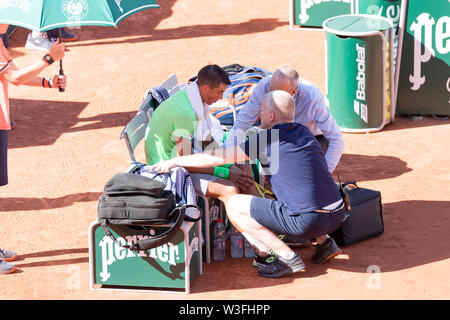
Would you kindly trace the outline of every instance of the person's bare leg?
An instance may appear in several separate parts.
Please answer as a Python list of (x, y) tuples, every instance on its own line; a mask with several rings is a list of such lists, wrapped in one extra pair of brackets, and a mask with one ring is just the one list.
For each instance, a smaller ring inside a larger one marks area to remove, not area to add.
[(221, 201), (225, 204), (231, 196), (235, 195), (239, 193), (239, 188), (237, 187), (231, 182), (227, 180), (218, 178), (213, 182), (209, 182), (207, 187), (206, 196), (219, 199)]
[[(271, 249), (278, 254), (282, 256), (290, 256), (295, 252), (281, 240), (278, 236), (251, 217), (250, 212), (250, 203), (253, 196), (249, 195), (243, 195), (239, 194), (239, 189), (230, 181), (222, 179), (217, 179), (216, 181), (208, 183), (208, 186), (206, 196), (216, 198), (222, 201), (226, 208), (227, 215), (232, 224), (241, 232), (250, 235), (251, 238), (256, 239), (256, 243), (251, 243), (262, 253), (268, 253), (269, 249)], [(263, 245), (258, 246), (258, 242)]]
[(233, 224), (239, 231), (244, 232), (263, 244), (267, 248), (271, 249), (281, 256), (289, 256), (295, 253), (291, 249), (271, 231), (251, 217), (250, 212), (250, 205), (252, 197), (254, 196), (237, 194), (228, 198), (225, 204), (228, 217)]

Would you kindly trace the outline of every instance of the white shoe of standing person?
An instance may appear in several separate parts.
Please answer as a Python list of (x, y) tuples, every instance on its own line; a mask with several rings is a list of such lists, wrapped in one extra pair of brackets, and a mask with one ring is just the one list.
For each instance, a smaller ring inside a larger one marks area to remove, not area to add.
[(41, 33), (34, 31), (29, 34), (28, 33), (27, 41), (25, 47), (25, 48), (33, 50), (49, 51), (53, 43), (54, 42), (52, 42), (46, 38), (45, 33)]

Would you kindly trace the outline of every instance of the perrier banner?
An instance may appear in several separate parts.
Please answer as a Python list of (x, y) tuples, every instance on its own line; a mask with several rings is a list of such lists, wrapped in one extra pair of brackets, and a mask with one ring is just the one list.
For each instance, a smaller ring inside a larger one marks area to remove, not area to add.
[(291, 0), (291, 25), (321, 28), (324, 21), (329, 18), (334, 16), (352, 13), (352, 0)]
[(450, 16), (450, 0), (405, 0), (402, 4), (401, 35), (403, 36), (400, 61), (400, 67), (398, 79), (397, 113), (406, 114), (450, 115)]
[[(119, 288), (127, 287), (156, 288), (168, 290), (182, 289), (189, 293), (190, 284), (201, 272), (201, 256), (199, 251), (201, 246), (198, 227), (199, 222), (183, 222), (183, 227), (187, 234), (180, 229), (169, 242), (153, 249), (134, 252), (123, 248), (106, 235), (98, 223), (92, 225), (91, 247), (92, 287), (97, 289), (111, 287)], [(108, 226), (120, 244), (134, 243), (138, 240), (145, 238), (150, 234), (157, 235), (167, 230), (167, 226), (150, 227), (150, 231), (143, 227), (119, 225)]]

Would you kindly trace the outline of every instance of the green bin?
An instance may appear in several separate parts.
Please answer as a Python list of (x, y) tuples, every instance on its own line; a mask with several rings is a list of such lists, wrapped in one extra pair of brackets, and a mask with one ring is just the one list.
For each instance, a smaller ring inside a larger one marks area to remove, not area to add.
[(399, 27), (398, 29), (401, 13), (401, 0), (355, 0), (355, 13), (364, 14), (373, 14), (384, 17), (388, 18), (393, 24), (394, 30), (393, 47), (394, 75), (397, 58), (397, 53), (399, 34)]
[(342, 132), (372, 132), (381, 130), (384, 126), (392, 121), (394, 116), (391, 111), (393, 101), (393, 85), (394, 81), (393, 64), (393, 24), (389, 19), (373, 15), (361, 14), (335, 16), (324, 21), (323, 28), (326, 33), (326, 93), (331, 112)]

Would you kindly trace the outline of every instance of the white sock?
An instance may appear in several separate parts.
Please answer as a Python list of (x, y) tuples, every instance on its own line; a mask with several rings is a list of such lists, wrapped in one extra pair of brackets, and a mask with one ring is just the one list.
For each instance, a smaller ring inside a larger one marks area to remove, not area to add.
[(267, 252), (270, 250), (264, 244), (247, 233), (246, 232), (242, 232), (242, 234), (258, 251), (263, 252)]
[(290, 260), (294, 258), (296, 254), (296, 253), (292, 251), (293, 252), (291, 252), (288, 254), (287, 255), (283, 254), (277, 254), (281, 257), (286, 260)]

